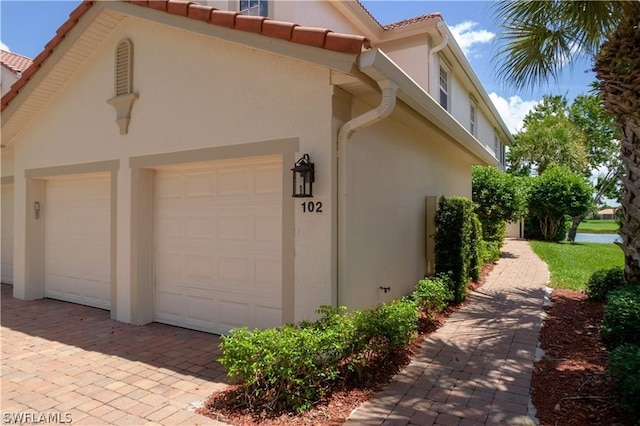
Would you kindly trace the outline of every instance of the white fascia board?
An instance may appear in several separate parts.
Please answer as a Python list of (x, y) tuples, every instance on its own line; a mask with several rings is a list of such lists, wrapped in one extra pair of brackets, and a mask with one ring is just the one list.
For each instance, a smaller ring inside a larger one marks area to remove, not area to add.
[(396, 96), (407, 105), (449, 135), (461, 146), (483, 162), (488, 165), (498, 166), (499, 162), (494, 155), (445, 110), (409, 76), (392, 61), (385, 53), (376, 48), (362, 53), (359, 62), (360, 70), (367, 75), (377, 81), (390, 79), (400, 86)]

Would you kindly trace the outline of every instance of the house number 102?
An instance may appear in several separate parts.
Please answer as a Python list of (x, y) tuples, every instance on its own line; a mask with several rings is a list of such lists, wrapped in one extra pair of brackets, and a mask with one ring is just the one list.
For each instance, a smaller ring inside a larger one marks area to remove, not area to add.
[(304, 213), (311, 213), (315, 212), (318, 213), (322, 213), (323, 211), (323, 207), (322, 202), (317, 202), (309, 201), (307, 202), (302, 202), (301, 204), (303, 212)]

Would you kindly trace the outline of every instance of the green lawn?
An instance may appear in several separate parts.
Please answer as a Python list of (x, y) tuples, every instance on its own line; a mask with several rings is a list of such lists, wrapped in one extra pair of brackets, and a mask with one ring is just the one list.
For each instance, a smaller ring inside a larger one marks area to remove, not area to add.
[(616, 220), (585, 220), (581, 222), (578, 228), (578, 232), (583, 233), (593, 233), (595, 234), (608, 233), (617, 234), (619, 226)]
[(528, 241), (536, 253), (549, 267), (551, 275), (550, 287), (577, 290), (585, 289), (590, 276), (595, 270), (606, 269), (616, 266), (623, 266), (624, 260), (622, 249), (614, 244), (596, 243), (550, 243), (538, 241)]

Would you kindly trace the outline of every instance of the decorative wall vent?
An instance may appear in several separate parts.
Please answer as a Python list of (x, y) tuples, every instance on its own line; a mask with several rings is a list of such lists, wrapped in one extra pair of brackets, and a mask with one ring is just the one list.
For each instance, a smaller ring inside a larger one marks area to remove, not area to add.
[(106, 101), (116, 109), (116, 122), (119, 126), (121, 135), (127, 134), (131, 115), (132, 106), (134, 102), (139, 96), (138, 94), (133, 92), (133, 45), (130, 39), (124, 39), (118, 43), (115, 53), (114, 85), (115, 97)]

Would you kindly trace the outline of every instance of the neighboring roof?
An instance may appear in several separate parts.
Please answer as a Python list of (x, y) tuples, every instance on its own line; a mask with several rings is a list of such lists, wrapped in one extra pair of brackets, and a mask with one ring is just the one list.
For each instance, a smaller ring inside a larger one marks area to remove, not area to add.
[(25, 70), (31, 65), (33, 61), (29, 58), (15, 53), (3, 50), (0, 50), (0, 64), (6, 68), (14, 73), (21, 73)]
[[(329, 29), (301, 26), (294, 23), (271, 20), (263, 17), (242, 15), (238, 12), (226, 11), (182, 0), (121, 0), (134, 5), (141, 6), (165, 12), (173, 15), (177, 15), (219, 26), (241, 31), (254, 33), (269, 37), (343, 53), (358, 54), (363, 50), (371, 47), (370, 41), (364, 36), (340, 33), (336, 33)], [(4, 110), (32, 76), (42, 65), (64, 39), (67, 34), (78, 22), (96, 1), (85, 0), (70, 14), (69, 19), (59, 27), (53, 39), (46, 44), (44, 50), (34, 59), (32, 64), (24, 71), (22, 76), (2, 98), (0, 111)]]
[(394, 23), (382, 26), (383, 30), (386, 31), (391, 30), (397, 28), (409, 26), (415, 24), (426, 21), (439, 18), (441, 21), (442, 17), (439, 12), (435, 12), (437, 13), (432, 13), (419, 16), (407, 19)]
[(441, 21), (442, 17), (441, 14), (438, 12), (426, 14), (410, 18), (390, 24), (382, 25), (373, 15), (362, 3), (360, 0), (355, 0), (355, 2), (371, 19), (382, 31), (387, 31), (392, 30), (396, 28), (405, 27), (415, 24), (433, 19), (439, 18)]
[(601, 215), (605, 214), (612, 215), (616, 214), (617, 209), (611, 208), (607, 208), (599, 211), (597, 212)]

